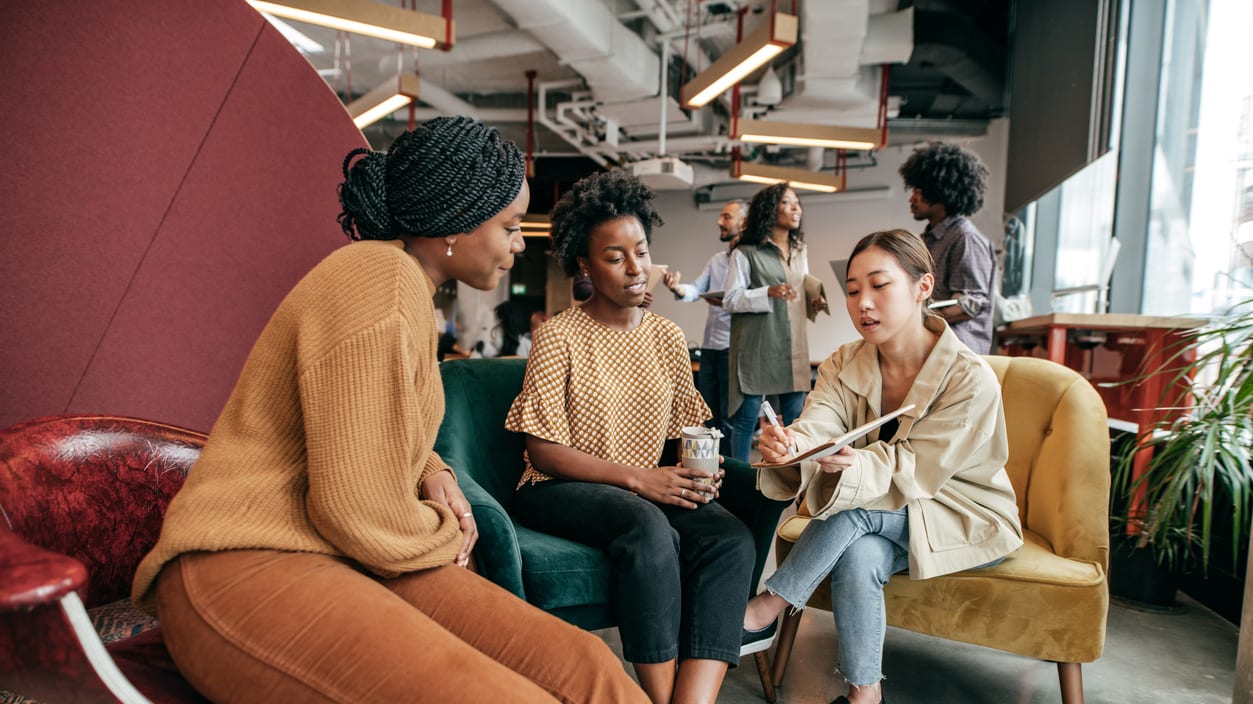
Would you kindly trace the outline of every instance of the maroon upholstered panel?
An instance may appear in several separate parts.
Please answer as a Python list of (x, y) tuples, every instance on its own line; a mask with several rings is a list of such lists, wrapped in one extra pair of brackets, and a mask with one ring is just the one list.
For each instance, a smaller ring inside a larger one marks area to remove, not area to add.
[(312, 68), (244, 0), (97, 0), (91, 4), (13, 0), (0, 4), (5, 40), (0, 46), (0, 87), (13, 109), (0, 112), (0, 129), (6, 136), (8, 166), (0, 174), (7, 210), (0, 229), (0, 329), (7, 331), (0, 358), (0, 427), (33, 417), (79, 410), (159, 418), (207, 431), (219, 411), (258, 332), (285, 292), (322, 256), (345, 241), (336, 224), (339, 163), (348, 150), (366, 144), (337, 99)]

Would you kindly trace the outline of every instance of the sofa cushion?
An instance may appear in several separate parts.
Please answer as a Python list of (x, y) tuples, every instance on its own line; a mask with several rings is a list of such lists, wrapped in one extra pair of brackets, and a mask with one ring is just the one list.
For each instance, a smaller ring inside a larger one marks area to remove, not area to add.
[[(1069, 559), (1054, 554), (1044, 539), (1029, 530), (1024, 530), (1024, 545), (996, 566), (964, 571), (925, 580), (911, 580), (905, 572), (894, 575), (884, 590), (889, 625), (942, 638), (980, 645), (1047, 660), (1070, 662), (1092, 662), (1100, 656), (1103, 647), (1108, 598), (1104, 568), (1098, 563)], [(786, 542), (779, 545), (781, 560), (811, 518), (795, 515), (784, 521), (777, 534)], [(816, 608), (831, 609), (830, 582), (824, 579), (807, 604)]]
[(904, 574), (894, 576), (885, 589), (888, 624), (908, 630), (1042, 659), (1063, 662), (1091, 662), (1099, 658), (1103, 649), (1108, 601), (1108, 592), (1102, 565), (1071, 560), (1051, 554), (1036, 536), (1028, 533), (1024, 546), (996, 567), (964, 571), (927, 580), (911, 580)]
[[(999, 564), (991, 567), (945, 575), (934, 579), (963, 578), (976, 574), (982, 577), (1074, 587), (1088, 587), (1102, 585), (1105, 579), (1103, 567), (1096, 563), (1069, 559), (1056, 555), (1041, 537), (1028, 530), (1024, 530), (1024, 545)], [(795, 515), (785, 520), (778, 530), (778, 536), (794, 544), (811, 518)]]
[(579, 543), (532, 530), (515, 523), (522, 560), (523, 579), (528, 601), (546, 611), (553, 611), (564, 607), (594, 604), (609, 604), (610, 563), (604, 551)]

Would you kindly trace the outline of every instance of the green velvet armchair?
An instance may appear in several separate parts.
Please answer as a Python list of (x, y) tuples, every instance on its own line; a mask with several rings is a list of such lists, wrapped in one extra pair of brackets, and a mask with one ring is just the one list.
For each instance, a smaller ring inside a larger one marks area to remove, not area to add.
[[(514, 490), (523, 470), (524, 436), (504, 429), (505, 416), (522, 385), (526, 359), (470, 359), (446, 361), (440, 365), (446, 400), (445, 415), (435, 449), (456, 472), (461, 489), (473, 507), (480, 534), (473, 556), (479, 573), (536, 606), (582, 628), (592, 630), (616, 626), (609, 605), (609, 559), (602, 550), (535, 531), (521, 525), (509, 514)], [(752, 584), (756, 585), (766, 562), (781, 512), (788, 503), (768, 500), (755, 489), (755, 473), (747, 464), (728, 459), (720, 502), (748, 525), (754, 537), (757, 554)], [(754, 654), (767, 700), (774, 702), (774, 690), (763, 649), (745, 648), (742, 654)]]

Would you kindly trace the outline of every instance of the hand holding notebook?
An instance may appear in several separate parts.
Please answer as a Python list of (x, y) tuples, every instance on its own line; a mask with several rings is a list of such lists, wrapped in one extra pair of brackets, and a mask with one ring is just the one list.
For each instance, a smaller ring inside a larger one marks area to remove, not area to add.
[(850, 430), (831, 440), (820, 444), (804, 452), (778, 463), (761, 462), (752, 464), (752, 467), (759, 469), (776, 469), (791, 466), (806, 460), (816, 460), (836, 453), (852, 442), (900, 415), (915, 408), (915, 404), (908, 404), (882, 416)]

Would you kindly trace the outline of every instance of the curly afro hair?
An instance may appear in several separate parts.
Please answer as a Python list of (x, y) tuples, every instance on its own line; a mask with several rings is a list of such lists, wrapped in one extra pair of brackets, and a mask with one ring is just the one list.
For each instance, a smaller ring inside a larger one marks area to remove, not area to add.
[[(759, 245), (770, 239), (778, 217), (778, 209), (786, 192), (792, 187), (786, 182), (780, 182), (761, 189), (752, 198), (748, 208), (748, 213), (743, 230), (736, 246)], [(790, 247), (804, 241), (804, 234), (800, 228), (789, 230), (788, 239)]]
[(664, 224), (653, 205), (654, 193), (635, 177), (624, 170), (619, 169), (605, 172), (597, 172), (579, 181), (557, 202), (551, 214), (551, 234), (553, 242), (553, 257), (563, 268), (567, 275), (573, 276), (580, 271), (578, 257), (587, 257), (591, 231), (602, 223), (624, 216), (633, 216), (641, 223), (647, 241), (651, 242), (652, 227)]
[(970, 216), (982, 207), (989, 173), (987, 168), (976, 154), (956, 145), (935, 141), (914, 151), (898, 169), (907, 189), (918, 189), (926, 202), (932, 204), (942, 204), (949, 215)]

